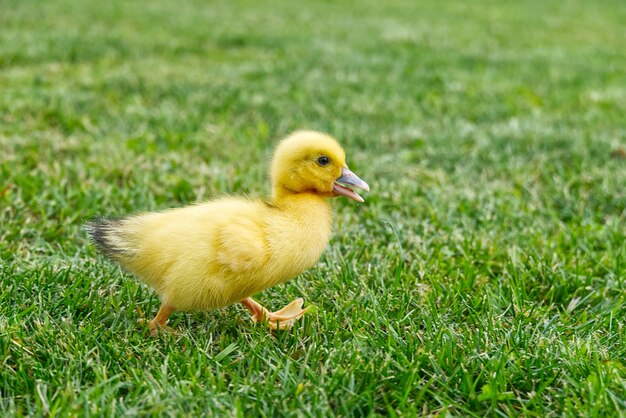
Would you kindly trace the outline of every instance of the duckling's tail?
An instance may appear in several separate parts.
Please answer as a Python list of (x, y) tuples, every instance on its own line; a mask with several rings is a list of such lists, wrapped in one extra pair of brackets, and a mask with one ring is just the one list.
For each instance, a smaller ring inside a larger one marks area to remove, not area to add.
[(126, 226), (129, 218), (97, 218), (85, 224), (85, 229), (90, 236), (92, 241), (100, 251), (106, 256), (117, 261), (121, 261), (126, 259), (132, 258), (136, 250), (132, 244), (132, 240), (128, 233)]

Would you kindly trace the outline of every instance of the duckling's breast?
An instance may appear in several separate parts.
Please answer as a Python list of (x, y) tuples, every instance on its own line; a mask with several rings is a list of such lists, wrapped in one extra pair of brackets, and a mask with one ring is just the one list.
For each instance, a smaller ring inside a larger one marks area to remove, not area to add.
[(269, 257), (267, 267), (267, 274), (270, 282), (268, 287), (293, 278), (316, 264), (327, 245), (330, 238), (332, 215), (330, 206), (326, 200), (316, 197), (311, 198), (301, 198), (284, 207), (277, 216), (273, 217), (267, 229), (267, 236)]
[(329, 241), (332, 219), (330, 205), (324, 200), (318, 197), (308, 198), (299, 197), (269, 208), (263, 217), (262, 228), (264, 237), (265, 255), (263, 263), (244, 272), (229, 273), (224, 276), (224, 289), (220, 294), (223, 300), (219, 305), (224, 306), (238, 301), (280, 283), (294, 278), (301, 273), (316, 264)]

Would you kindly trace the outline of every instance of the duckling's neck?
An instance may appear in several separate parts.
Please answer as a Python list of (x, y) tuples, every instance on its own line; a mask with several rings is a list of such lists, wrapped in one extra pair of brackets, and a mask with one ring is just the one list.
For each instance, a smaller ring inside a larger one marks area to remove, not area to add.
[(296, 216), (306, 222), (311, 221), (330, 225), (332, 214), (330, 205), (327, 199), (319, 194), (307, 192), (297, 193), (289, 192), (291, 193), (282, 193), (278, 194), (274, 193), (271, 200), (271, 204), (284, 211)]
[(275, 203), (282, 201), (290, 201), (296, 198), (296, 201), (301, 198), (308, 199), (318, 199), (321, 201), (326, 201), (326, 199), (334, 196), (330, 193), (325, 193), (317, 192), (312, 190), (306, 191), (299, 191), (293, 190), (281, 184), (274, 183), (272, 187), (272, 195), (271, 200)]
[(317, 193), (307, 192), (295, 193), (291, 192), (289, 193), (279, 193), (281, 194), (274, 193), (271, 199), (271, 203), (276, 206), (285, 208), (293, 206), (311, 205), (314, 208), (324, 207), (325, 208), (330, 208), (330, 205), (325, 197)]

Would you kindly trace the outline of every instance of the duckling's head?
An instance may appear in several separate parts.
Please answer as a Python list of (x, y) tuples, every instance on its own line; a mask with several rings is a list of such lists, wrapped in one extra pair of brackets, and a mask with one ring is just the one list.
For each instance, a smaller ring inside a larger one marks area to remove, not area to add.
[(297, 193), (312, 193), (322, 197), (345, 196), (360, 202), (365, 201), (350, 188), (356, 188), (369, 191), (369, 186), (357, 176), (349, 170), (345, 160), (345, 153), (335, 139), (322, 133), (311, 131), (298, 131), (281, 141), (276, 150), (272, 162), (271, 171), (273, 194), (275, 198)]

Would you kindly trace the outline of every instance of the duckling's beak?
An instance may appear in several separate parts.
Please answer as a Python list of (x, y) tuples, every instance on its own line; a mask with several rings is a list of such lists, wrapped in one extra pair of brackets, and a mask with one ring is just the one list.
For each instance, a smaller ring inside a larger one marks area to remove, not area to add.
[(342, 167), (342, 173), (340, 177), (336, 179), (333, 185), (333, 192), (337, 195), (345, 196), (359, 202), (364, 202), (364, 199), (350, 188), (361, 189), (366, 191), (370, 191), (369, 185), (346, 167)]

